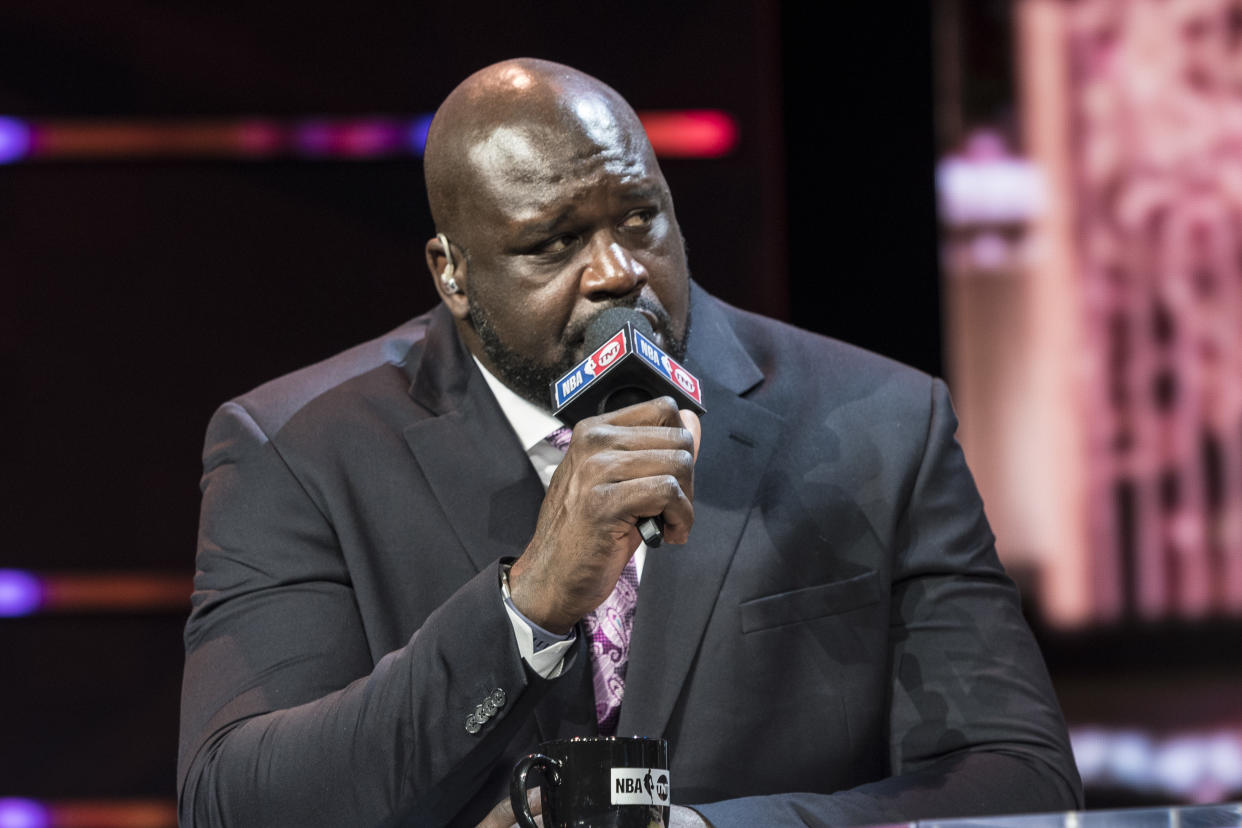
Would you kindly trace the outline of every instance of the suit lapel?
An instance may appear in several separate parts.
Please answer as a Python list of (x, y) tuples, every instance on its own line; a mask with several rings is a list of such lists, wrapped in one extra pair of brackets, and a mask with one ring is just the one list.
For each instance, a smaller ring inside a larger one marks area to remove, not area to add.
[(694, 345), (687, 361), (702, 381), (707, 412), (703, 420), (702, 450), (695, 471), (695, 521), (688, 544), (649, 550), (643, 569), (618, 733), (655, 736), (664, 732), (704, 633), (743, 530), (759, 482), (774, 450), (784, 422), (778, 415), (738, 395), (761, 381), (762, 376), (733, 334), (719, 309), (700, 298), (693, 306), (695, 328)]
[(425, 350), (410, 390), (413, 399), (435, 415), (417, 421), (404, 430), (405, 439), (456, 536), (477, 570), (481, 570), (500, 557), (519, 555), (533, 533), (544, 491), (532, 466), (480, 373), (456, 336), (450, 317), (438, 308), (427, 331)]

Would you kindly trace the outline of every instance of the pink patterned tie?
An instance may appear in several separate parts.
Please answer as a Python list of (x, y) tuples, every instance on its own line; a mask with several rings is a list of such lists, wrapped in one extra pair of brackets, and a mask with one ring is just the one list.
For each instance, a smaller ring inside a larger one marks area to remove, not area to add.
[[(623, 570), (613, 591), (597, 609), (583, 618), (584, 627), (591, 638), (590, 645), (596, 713), (600, 735), (610, 736), (615, 734), (623, 696), (630, 638), (637, 603), (638, 575), (635, 563), (632, 557)], [(570, 428), (562, 427), (553, 432), (546, 440), (562, 451), (567, 450), (571, 434)]]

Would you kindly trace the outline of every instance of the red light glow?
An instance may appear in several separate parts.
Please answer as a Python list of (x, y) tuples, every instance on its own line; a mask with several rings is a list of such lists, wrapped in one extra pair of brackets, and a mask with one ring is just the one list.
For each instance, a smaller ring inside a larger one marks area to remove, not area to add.
[(657, 156), (673, 158), (715, 158), (727, 155), (736, 147), (738, 136), (737, 122), (727, 113), (717, 110), (680, 110), (667, 112), (647, 111), (638, 113)]

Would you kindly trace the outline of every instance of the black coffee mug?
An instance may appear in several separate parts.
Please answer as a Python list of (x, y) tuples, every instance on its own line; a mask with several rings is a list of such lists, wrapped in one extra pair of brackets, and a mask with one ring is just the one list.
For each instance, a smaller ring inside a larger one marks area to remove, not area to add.
[(514, 768), (510, 789), (511, 804), (519, 825), (528, 828), (536, 826), (527, 798), (527, 776), (532, 768), (538, 768), (543, 774), (541, 793), (544, 828), (662, 828), (669, 823), (671, 799), (667, 740), (638, 737), (580, 737), (541, 743), (537, 751), (520, 760)]

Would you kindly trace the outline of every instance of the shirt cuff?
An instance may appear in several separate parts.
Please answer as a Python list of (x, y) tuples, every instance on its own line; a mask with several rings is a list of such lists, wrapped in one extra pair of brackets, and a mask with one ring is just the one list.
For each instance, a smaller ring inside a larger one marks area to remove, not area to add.
[(508, 583), (508, 566), (501, 566), (501, 587), (503, 603), (509, 616), (521, 657), (544, 679), (556, 678), (561, 674), (565, 656), (576, 640), (576, 628), (565, 635), (558, 635), (542, 628), (519, 611), (512, 601)]

